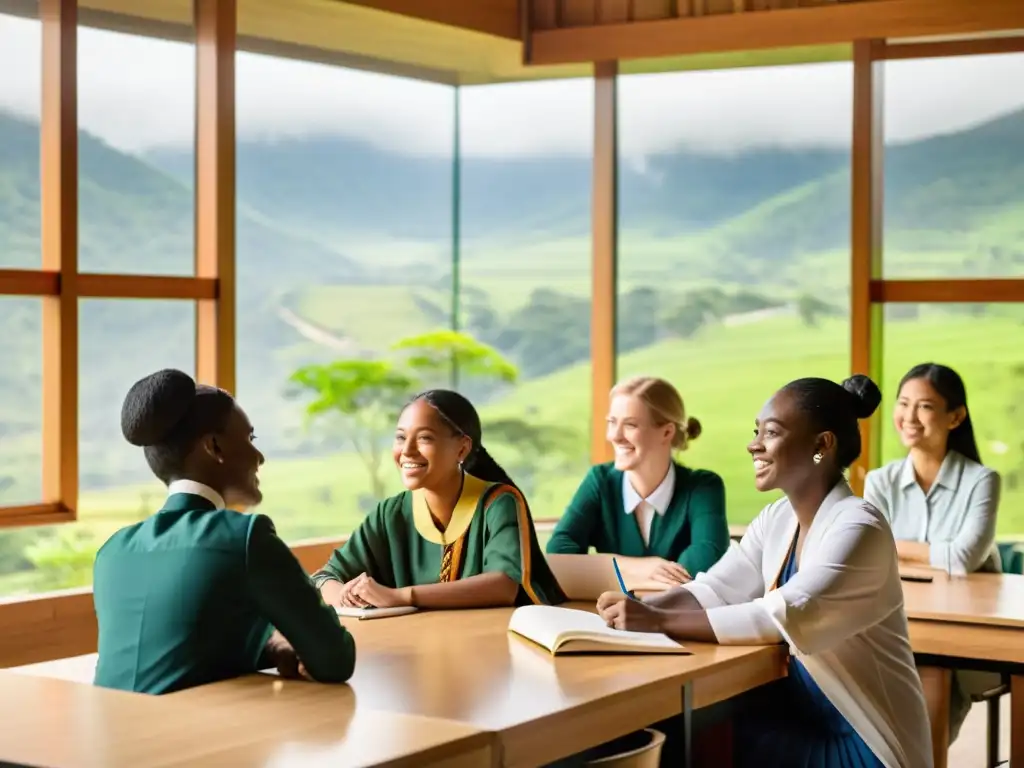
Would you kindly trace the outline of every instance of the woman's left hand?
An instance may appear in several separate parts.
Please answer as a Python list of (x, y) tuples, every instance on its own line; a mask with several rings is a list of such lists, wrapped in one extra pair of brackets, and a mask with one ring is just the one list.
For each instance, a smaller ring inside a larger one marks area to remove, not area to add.
[(597, 604), (598, 613), (608, 626), (615, 629), (652, 633), (663, 632), (665, 612), (649, 605), (639, 600), (630, 598), (621, 592), (606, 592), (599, 597)]
[(371, 606), (381, 608), (405, 606), (411, 605), (411, 589), (397, 589), (385, 587), (366, 574), (362, 574), (351, 586), (349, 593)]

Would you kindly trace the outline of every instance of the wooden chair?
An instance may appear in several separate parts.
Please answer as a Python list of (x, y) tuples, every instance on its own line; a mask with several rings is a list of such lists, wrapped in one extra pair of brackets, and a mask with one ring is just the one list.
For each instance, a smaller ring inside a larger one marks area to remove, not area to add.
[(589, 766), (600, 766), (600, 768), (658, 768), (662, 749), (665, 741), (665, 733), (652, 729), (647, 729), (642, 732), (650, 737), (648, 743), (628, 751), (591, 760), (585, 764)]

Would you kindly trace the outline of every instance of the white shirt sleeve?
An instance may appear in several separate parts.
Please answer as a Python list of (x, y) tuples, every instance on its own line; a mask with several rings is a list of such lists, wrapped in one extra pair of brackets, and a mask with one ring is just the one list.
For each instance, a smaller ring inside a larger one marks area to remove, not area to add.
[(982, 567), (992, 550), (995, 541), (997, 514), (1000, 497), (1000, 476), (995, 471), (989, 471), (972, 487), (964, 524), (953, 539), (945, 541), (935, 541), (930, 544), (929, 559), (933, 567), (947, 571), (958, 570), (965, 573), (973, 573)]
[(884, 486), (884, 479), (878, 470), (868, 472), (865, 479), (863, 498), (880, 511), (891, 524), (892, 516), (889, 507), (888, 493), (889, 489), (879, 486)]

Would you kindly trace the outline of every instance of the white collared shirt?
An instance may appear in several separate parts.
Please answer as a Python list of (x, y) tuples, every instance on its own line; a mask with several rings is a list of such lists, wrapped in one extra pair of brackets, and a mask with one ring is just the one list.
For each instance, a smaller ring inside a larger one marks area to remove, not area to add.
[(807, 532), (797, 571), (782, 587), (772, 589), (798, 528), (795, 512), (786, 498), (767, 506), (750, 525), (739, 544), (734, 544), (712, 568), (681, 588), (690, 591), (707, 612), (707, 618), (720, 644), (743, 645), (786, 643), (824, 693), (887, 768), (931, 768), (933, 760), (928, 712), (909, 639), (895, 541), (884, 515), (866, 500), (856, 497), (844, 479), (826, 496)]
[(996, 542), (996, 524), (1000, 493), (1000, 477), (996, 472), (952, 450), (945, 456), (935, 480), (927, 493), (919, 486), (911, 457), (891, 462), (868, 473), (865, 480), (864, 496), (886, 516), (896, 539), (929, 543), (930, 547), (930, 565), (948, 572), (1001, 571), (1001, 563)]
[(650, 533), (654, 515), (663, 516), (671, 503), (674, 492), (675, 480), (675, 465), (670, 463), (668, 471), (658, 487), (646, 498), (641, 497), (629, 480), (628, 473), (623, 473), (623, 504), (626, 515), (635, 514), (637, 523), (645, 546), (649, 544)]
[(202, 497), (214, 505), (217, 510), (225, 509), (225, 502), (222, 496), (216, 491), (205, 484), (190, 480), (182, 479), (171, 482), (168, 487), (168, 496), (180, 493), (189, 494)]

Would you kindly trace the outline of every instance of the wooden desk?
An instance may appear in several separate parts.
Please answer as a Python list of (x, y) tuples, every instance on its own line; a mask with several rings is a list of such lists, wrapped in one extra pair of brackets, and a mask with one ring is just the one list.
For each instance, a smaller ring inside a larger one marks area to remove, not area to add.
[(493, 735), (462, 724), (415, 716), (377, 712), (355, 705), (353, 692), (342, 689), (331, 710), (318, 707), (313, 701), (290, 700), (285, 704), (272, 695), (246, 702), (245, 708), (210, 709), (170, 696), (158, 697), (114, 691), (57, 679), (0, 671), (0, 762), (58, 768), (146, 768), (153, 766), (232, 765), (288, 767), (331, 766), (433, 766), (437, 768), (491, 768), (497, 757)]
[(944, 572), (936, 572), (932, 584), (903, 582), (906, 612), (910, 621), (910, 638), (915, 654), (926, 656), (948, 667), (997, 671), (1010, 675), (1011, 681), (1011, 767), (1024, 766), (1024, 576), (1005, 574), (974, 574), (962, 577), (948, 577)]
[[(743, 648), (692, 644), (692, 656), (600, 655), (552, 657), (548, 652), (506, 631), (511, 608), (478, 611), (430, 612), (370, 621), (346, 621), (357, 640), (357, 662), (351, 688), (360, 707), (439, 718), (498, 733), (504, 766), (538, 766), (684, 712), (687, 695), (693, 707), (707, 706), (785, 675), (785, 650), (779, 647)], [(198, 688), (172, 695), (176, 700), (208, 703), (217, 709), (240, 707), (257, 698), (270, 696), (276, 685), (279, 696), (329, 709), (348, 694), (342, 689), (260, 675)]]
[[(250, 708), (269, 707), (278, 714), (270, 722), (307, 722), (297, 712), (344, 712), (358, 703), (357, 711), (391, 712), (462, 724), (471, 730), (497, 733), (504, 766), (534, 766), (561, 758), (658, 721), (721, 701), (782, 677), (787, 666), (784, 647), (724, 647), (689, 643), (693, 656), (638, 655), (598, 655), (553, 657), (545, 650), (507, 631), (511, 608), (474, 611), (430, 612), (370, 621), (345, 620), (357, 640), (356, 672), (349, 687), (285, 680), (270, 674), (255, 675), (162, 696), (159, 700), (186, 704), (193, 712), (243, 712), (247, 721)], [(43, 676), (91, 682), (96, 656), (92, 654), (10, 670), (10, 675)]]

